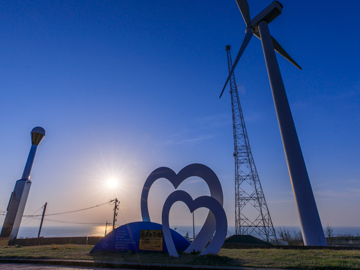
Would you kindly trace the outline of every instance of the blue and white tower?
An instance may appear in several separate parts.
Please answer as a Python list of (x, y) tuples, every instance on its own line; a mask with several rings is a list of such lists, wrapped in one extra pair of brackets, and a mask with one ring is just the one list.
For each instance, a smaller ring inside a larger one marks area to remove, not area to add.
[(31, 132), (31, 136), (32, 144), (22, 177), (21, 179), (16, 182), (15, 186), (10, 198), (4, 223), (1, 233), (0, 237), (9, 237), (10, 235), (10, 240), (16, 239), (19, 229), (21, 221), (24, 211), (30, 188), (31, 184), (30, 175), (36, 152), (38, 146), (44, 137), (45, 135), (45, 130), (41, 127), (35, 127)]

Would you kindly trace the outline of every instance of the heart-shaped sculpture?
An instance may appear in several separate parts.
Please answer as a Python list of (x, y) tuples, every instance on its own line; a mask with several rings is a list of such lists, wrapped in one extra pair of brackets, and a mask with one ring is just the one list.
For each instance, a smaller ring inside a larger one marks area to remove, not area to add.
[[(162, 213), (162, 218), (163, 234), (166, 245), (170, 256), (179, 257), (173, 241), (170, 230), (169, 223), (169, 213), (172, 206), (175, 202), (180, 201), (184, 202), (188, 207), (191, 212), (201, 207), (205, 207), (209, 209), (215, 217), (216, 229), (215, 236), (213, 231), (207, 230), (203, 236), (205, 244), (200, 250), (204, 249), (200, 255), (213, 254), (217, 254), (221, 248), (224, 242), (226, 236), (227, 230), (227, 221), (225, 212), (221, 204), (215, 199), (208, 196), (204, 196), (198, 197), (194, 201), (188, 193), (184, 191), (178, 190), (171, 193), (165, 201)], [(188, 249), (192, 249), (192, 243), (188, 248)], [(205, 248), (207, 242), (211, 243)], [(214, 238), (211, 240), (212, 236)]]
[[(177, 174), (171, 169), (166, 167), (162, 167), (155, 170), (150, 174), (144, 184), (141, 196), (141, 212), (143, 221), (150, 221), (148, 206), (148, 197), (150, 188), (157, 179), (164, 178), (171, 182), (175, 189), (186, 179), (190, 177), (195, 176), (202, 178), (207, 183), (209, 187), (211, 197), (218, 201), (221, 206), (223, 205), (223, 194), (221, 185), (219, 180), (215, 173), (207, 166), (200, 164), (190, 164), (184, 168)], [(193, 251), (197, 251), (201, 252), (207, 244), (209, 240), (207, 237), (210, 232), (214, 232), (217, 225), (212, 211), (210, 211), (205, 222), (197, 237), (185, 251), (185, 253), (189, 253)]]

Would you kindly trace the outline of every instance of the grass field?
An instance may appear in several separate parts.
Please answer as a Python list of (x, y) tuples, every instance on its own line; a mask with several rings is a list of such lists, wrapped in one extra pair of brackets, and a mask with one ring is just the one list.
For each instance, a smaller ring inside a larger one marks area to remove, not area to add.
[(146, 263), (178, 264), (191, 265), (232, 266), (276, 268), (318, 269), (360, 269), (360, 250), (292, 250), (270, 249), (221, 249), (218, 255), (214, 255), (200, 256), (188, 254), (181, 254), (179, 258), (174, 258), (164, 254), (155, 253), (149, 254), (135, 254), (133, 253), (90, 255), (91, 246), (79, 245), (54, 245), (50, 246), (10, 247), (0, 247), (0, 258), (26, 258), (57, 259), (96, 260), (125, 262)]

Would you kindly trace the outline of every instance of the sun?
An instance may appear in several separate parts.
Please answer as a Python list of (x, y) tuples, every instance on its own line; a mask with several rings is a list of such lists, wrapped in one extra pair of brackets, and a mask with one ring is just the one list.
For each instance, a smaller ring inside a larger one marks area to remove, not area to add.
[(107, 181), (107, 186), (110, 188), (114, 188), (118, 186), (118, 180), (114, 178), (109, 178)]

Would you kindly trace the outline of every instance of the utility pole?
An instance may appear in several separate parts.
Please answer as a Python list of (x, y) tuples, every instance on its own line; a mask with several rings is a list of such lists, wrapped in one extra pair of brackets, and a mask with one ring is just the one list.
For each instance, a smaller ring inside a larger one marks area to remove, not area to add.
[(43, 207), (43, 211), (40, 225), (38, 235), (38, 239), (40, 236), (40, 235), (43, 223), (46, 210), (47, 205), (47, 201)]
[[(249, 235), (254, 234), (261, 237), (266, 241), (275, 240), (277, 242), (276, 235), (265, 198), (257, 171), (251, 150), (239, 97), (234, 73), (231, 74), (230, 81), (230, 88), (232, 111), (233, 127), (234, 147), (235, 169), (235, 234), (240, 235)], [(231, 46), (226, 46), (229, 74), (232, 68)]]
[(118, 214), (117, 210), (119, 210), (118, 205), (119, 207), (120, 202), (116, 197), (114, 200), (114, 209), (113, 224), (113, 230), (115, 230), (115, 223), (117, 220), (116, 218)]
[(105, 233), (105, 237), (107, 233), (107, 225), (110, 225), (112, 223), (108, 223), (106, 220)]

